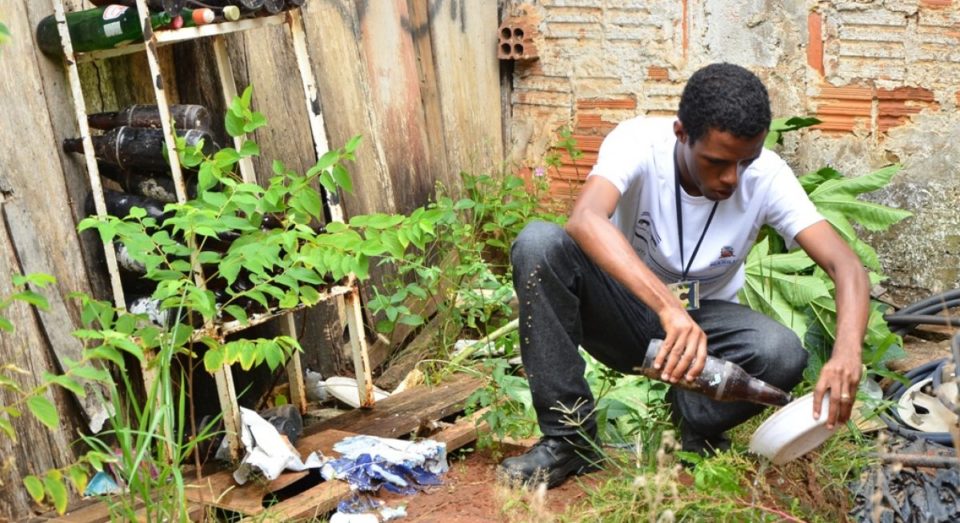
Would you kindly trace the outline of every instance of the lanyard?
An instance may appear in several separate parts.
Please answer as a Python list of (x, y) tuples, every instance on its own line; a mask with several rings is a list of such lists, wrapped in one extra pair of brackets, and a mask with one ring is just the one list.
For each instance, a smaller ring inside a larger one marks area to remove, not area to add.
[(681, 277), (681, 281), (685, 280), (689, 270), (699, 249), (716, 211), (719, 202), (715, 201), (702, 232), (689, 261), (684, 268), (684, 250), (683, 233), (682, 216), (680, 192), (680, 173), (677, 156), (678, 142), (675, 144), (674, 155), (675, 179), (675, 192), (678, 234), (681, 260), (681, 266), (682, 272)]

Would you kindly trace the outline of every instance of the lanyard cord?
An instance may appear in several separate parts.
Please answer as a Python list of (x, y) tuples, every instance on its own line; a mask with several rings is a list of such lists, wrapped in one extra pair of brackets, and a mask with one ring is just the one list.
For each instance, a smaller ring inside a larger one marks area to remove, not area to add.
[(708, 229), (711, 223), (719, 203), (715, 201), (700, 237), (697, 243), (689, 261), (684, 268), (684, 251), (683, 232), (681, 202), (680, 191), (680, 172), (677, 155), (678, 146), (679, 142), (676, 142), (674, 150), (675, 184), (675, 191), (677, 222), (682, 271), (680, 281), (686, 280), (686, 277)]

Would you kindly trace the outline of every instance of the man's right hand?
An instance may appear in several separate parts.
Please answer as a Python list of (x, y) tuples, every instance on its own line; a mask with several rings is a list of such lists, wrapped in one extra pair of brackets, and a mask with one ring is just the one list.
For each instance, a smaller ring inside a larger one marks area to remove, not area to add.
[(660, 349), (654, 361), (654, 368), (662, 371), (661, 379), (675, 384), (682, 378), (691, 381), (697, 378), (705, 366), (707, 354), (707, 338), (705, 333), (694, 321), (683, 307), (678, 304), (665, 307), (659, 314), (660, 321), (666, 334)]

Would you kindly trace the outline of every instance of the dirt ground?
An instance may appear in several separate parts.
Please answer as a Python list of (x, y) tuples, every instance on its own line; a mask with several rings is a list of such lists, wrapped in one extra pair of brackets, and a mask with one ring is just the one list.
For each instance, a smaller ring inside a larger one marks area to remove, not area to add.
[[(534, 494), (524, 494), (498, 484), (496, 480), (496, 465), (501, 458), (524, 453), (524, 446), (505, 445), (500, 448), (501, 454), (494, 454), (489, 449), (455, 454), (450, 461), (451, 466), (441, 485), (408, 497), (381, 492), (378, 498), (391, 508), (406, 504), (407, 517), (395, 521), (405, 522), (469, 523), (531, 521), (547, 523), (560, 513), (576, 519), (576, 511), (569, 510), (586, 499), (588, 490), (609, 479), (610, 472), (602, 471), (570, 479), (559, 487), (546, 491), (541, 506), (529, 508), (536, 503)], [(770, 516), (775, 510), (788, 515), (790, 499), (797, 499), (801, 505), (809, 507), (831, 507), (826, 511), (834, 514), (839, 522), (850, 507), (847, 499), (825, 489), (816, 483), (815, 475), (811, 469), (816, 458), (800, 460), (788, 467), (767, 469), (763, 474), (766, 487), (756, 497), (743, 503), (766, 507), (757, 511)], [(689, 487), (694, 479), (683, 471), (678, 480)]]
[[(444, 484), (412, 496), (401, 496), (383, 493), (378, 497), (392, 507), (406, 503), (407, 516), (397, 522), (428, 522), (461, 523), (500, 522), (512, 520), (507, 514), (511, 505), (520, 495), (500, 485), (496, 482), (496, 465), (502, 458), (520, 454), (526, 450), (523, 446), (505, 445), (500, 448), (501, 454), (494, 455), (489, 449), (466, 453), (458, 453), (450, 459), (450, 469), (444, 477)], [(595, 485), (604, 479), (603, 471), (569, 480), (562, 485), (546, 492), (542, 512), (548, 514), (564, 513), (568, 507), (585, 498), (585, 486)]]

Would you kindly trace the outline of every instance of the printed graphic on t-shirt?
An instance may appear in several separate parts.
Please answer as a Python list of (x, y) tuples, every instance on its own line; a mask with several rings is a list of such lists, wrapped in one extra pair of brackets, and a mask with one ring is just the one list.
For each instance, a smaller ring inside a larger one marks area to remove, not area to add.
[(641, 259), (645, 259), (649, 257), (649, 252), (655, 249), (660, 242), (660, 238), (657, 232), (651, 216), (649, 212), (643, 210), (634, 228), (634, 234), (631, 243)]
[(735, 264), (739, 262), (739, 258), (735, 255), (735, 249), (731, 246), (728, 245), (721, 247), (718, 258), (710, 262), (710, 267), (726, 266)]

